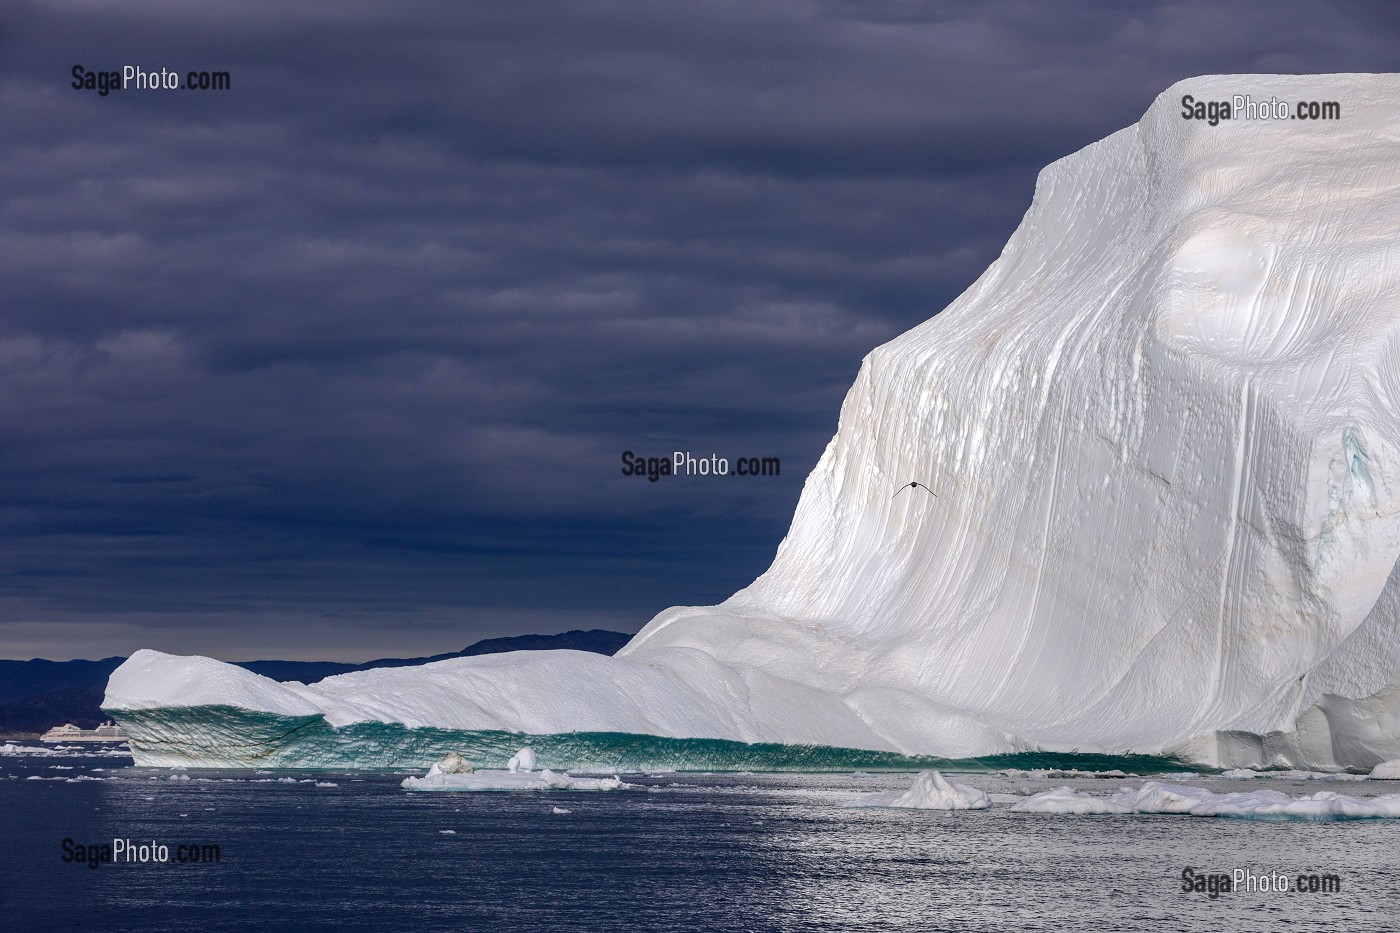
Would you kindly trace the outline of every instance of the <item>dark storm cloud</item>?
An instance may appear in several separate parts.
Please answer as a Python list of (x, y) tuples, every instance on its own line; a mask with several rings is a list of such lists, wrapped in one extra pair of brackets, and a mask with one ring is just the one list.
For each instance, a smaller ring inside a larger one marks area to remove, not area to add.
[[(857, 3), (150, 3), (118, 6), (72, 1), (10, 5), (0, 17), (0, 567), (0, 655), (93, 656), (143, 646), (228, 655), (355, 657), (449, 649), (485, 635), (589, 625), (634, 628), (668, 604), (718, 601), (766, 567), (863, 354), (943, 307), (991, 261), (1026, 207), (1040, 166), (1136, 120), (1155, 95), (1178, 78), (1206, 72), (1386, 70), (1397, 26), (1385, 4)], [(659, 455), (675, 450), (781, 456), (780, 480), (647, 483), (618, 474), (621, 449)], [(68, 86), (70, 66), (229, 70), (230, 93), (78, 93)]]

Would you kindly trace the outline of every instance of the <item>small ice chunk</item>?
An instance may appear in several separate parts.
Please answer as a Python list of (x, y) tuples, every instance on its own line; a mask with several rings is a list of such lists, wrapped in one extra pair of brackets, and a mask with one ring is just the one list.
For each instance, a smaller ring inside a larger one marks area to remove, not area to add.
[(1137, 812), (1150, 813), (1190, 813), (1192, 808), (1217, 796), (1206, 788), (1184, 786), (1156, 781), (1148, 781), (1138, 788), (1119, 791), (1111, 797), (1114, 802)]
[(1191, 811), (1193, 815), (1260, 817), (1297, 817), (1314, 819), (1363, 818), (1400, 818), (1400, 795), (1385, 795), (1369, 798), (1353, 798), (1326, 791), (1299, 798), (1293, 798), (1276, 791), (1266, 791), (1258, 794), (1226, 794), (1204, 803)]
[(1130, 808), (1107, 798), (1076, 791), (1069, 787), (1062, 787), (1036, 794), (1014, 805), (1011, 810), (1021, 812), (1072, 814), (1076, 815), (1122, 813), (1132, 812)]
[(924, 771), (917, 774), (909, 790), (884, 793), (861, 794), (846, 805), (852, 807), (877, 807), (950, 810), (971, 809), (985, 809), (990, 807), (990, 800), (986, 793), (973, 787), (948, 781), (939, 771)]
[(13, 743), (7, 743), (0, 747), (0, 755), (9, 756), (66, 757), (101, 757), (109, 754), (102, 751), (83, 750), (75, 746), (60, 746), (53, 748), (38, 746), (17, 745)]
[(314, 786), (320, 788), (325, 788), (338, 787), (339, 785), (333, 782), (315, 782)]
[(445, 829), (443, 830), (439, 830), (439, 834), (450, 835), (455, 835), (457, 831), (449, 829)]
[(552, 809), (552, 813), (556, 815), (566, 815), (572, 812), (570, 809), (554, 806)]
[(1400, 793), (1364, 798), (1354, 798), (1327, 791), (1297, 798), (1273, 789), (1248, 792), (1216, 794), (1204, 788), (1191, 788), (1152, 781), (1135, 790), (1126, 790), (1114, 795), (1113, 801), (1141, 813), (1176, 813), (1197, 816), (1221, 816), (1271, 819), (1284, 818), (1327, 819), (1362, 818), (1400, 818)]
[(1392, 760), (1383, 762), (1375, 766), (1370, 773), (1369, 778), (1379, 780), (1400, 780), (1400, 760)]
[(537, 756), (531, 747), (523, 747), (508, 761), (508, 770), (513, 773), (524, 771), (535, 771), (538, 767)]
[(407, 790), (420, 791), (523, 791), (546, 790), (606, 791), (635, 787), (621, 781), (616, 775), (603, 778), (575, 777), (546, 769), (538, 772), (478, 771), (460, 774), (429, 773), (421, 778), (409, 776), (400, 783)]
[(1224, 771), (1221, 775), (1222, 778), (1228, 780), (1248, 780), (1258, 778), (1264, 776), (1263, 772), (1247, 768), (1243, 768)]
[(472, 773), (475, 769), (463, 756), (456, 752), (449, 752), (442, 760), (432, 765), (428, 773), (429, 775), (442, 774), (465, 774)]

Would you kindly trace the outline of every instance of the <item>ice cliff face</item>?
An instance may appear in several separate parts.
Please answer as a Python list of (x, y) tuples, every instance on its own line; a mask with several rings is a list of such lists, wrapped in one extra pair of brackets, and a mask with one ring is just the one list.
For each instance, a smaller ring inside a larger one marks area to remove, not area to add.
[[(670, 609), (656, 618), (614, 660), (562, 651), (473, 658), (283, 686), (211, 662), (140, 652), (112, 676), (105, 706), (113, 711), (202, 704), (322, 711), (332, 723), (365, 720), (534, 732), (591, 730), (838, 745), (960, 757), (1033, 749), (1174, 752), (1215, 764), (1367, 768), (1400, 752), (1400, 416), (1400, 76), (1236, 76), (1192, 79), (1165, 91), (1140, 122), (1044, 169), (1031, 207), (999, 259), (944, 312), (868, 355), (843, 406), (838, 431), (806, 484), (790, 530), (768, 572), (718, 607)], [(1226, 120), (1215, 127), (1181, 117), (1183, 97), (1339, 101), (1340, 122)], [(912, 479), (932, 487), (938, 499), (916, 489), (891, 497)]]

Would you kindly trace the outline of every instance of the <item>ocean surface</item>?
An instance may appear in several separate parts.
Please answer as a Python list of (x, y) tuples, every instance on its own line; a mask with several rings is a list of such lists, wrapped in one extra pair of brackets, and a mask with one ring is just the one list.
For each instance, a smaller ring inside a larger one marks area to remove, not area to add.
[[(1141, 784), (1143, 779), (1072, 777), (1016, 772), (953, 776), (994, 796), (991, 810), (947, 811), (844, 807), (859, 794), (907, 788), (912, 775), (677, 773), (624, 774), (636, 788), (607, 792), (408, 793), (399, 784), (408, 771), (178, 771), (132, 767), (130, 757), (85, 749), (75, 755), (0, 754), (0, 930), (495, 930), (1188, 930), (1199, 931), (1290, 930), (1389, 931), (1400, 928), (1400, 820), (1272, 821), (1154, 814), (1078, 816), (1012, 812), (1009, 807), (1027, 794), (1065, 785), (1101, 794)], [(1341, 890), (1328, 893), (1182, 891), (1182, 870), (1189, 865), (1201, 874), (1244, 870), (1337, 876)], [(1236, 781), (1201, 775), (1182, 781), (1222, 792), (1273, 788), (1297, 797), (1326, 789), (1361, 798), (1400, 791), (1398, 782)], [(85, 863), (86, 847), (118, 839), (167, 847), (171, 861)], [(176, 861), (180, 845), (206, 862)]]

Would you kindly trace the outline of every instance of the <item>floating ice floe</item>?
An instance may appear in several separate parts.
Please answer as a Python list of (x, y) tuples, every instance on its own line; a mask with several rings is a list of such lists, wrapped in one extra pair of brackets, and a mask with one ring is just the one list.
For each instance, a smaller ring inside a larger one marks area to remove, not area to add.
[(69, 777), (61, 775), (47, 776), (32, 775), (25, 778), (28, 781), (49, 781), (71, 783), (91, 782), (92, 781), (100, 782), (108, 779), (84, 775), (80, 775)]
[(570, 809), (556, 806), (552, 808), (552, 813), (556, 815), (566, 815), (572, 812)]
[[(455, 753), (451, 753), (442, 761), (434, 764), (423, 778), (409, 776), (400, 783), (407, 790), (439, 791), (484, 791), (555, 790), (605, 791), (634, 787), (615, 776), (599, 778), (578, 777), (545, 769), (539, 772), (520, 770), (522, 755), (530, 749), (523, 749), (511, 760), (516, 769), (501, 771), (475, 770)], [(532, 751), (528, 757), (531, 765), (535, 763)]]
[(860, 795), (846, 804), (850, 807), (872, 807), (950, 810), (990, 808), (991, 802), (987, 794), (977, 788), (949, 781), (939, 771), (925, 771), (918, 774), (908, 790), (883, 793), (872, 793)]
[(1150, 780), (1139, 788), (1122, 790), (1109, 797), (1100, 797), (1064, 787), (1038, 794), (1011, 808), (1016, 811), (1027, 812), (1073, 814), (1119, 813), (1170, 814), (1268, 819), (1319, 819), (1400, 818), (1400, 793), (1366, 798), (1347, 797), (1327, 790), (1301, 797), (1293, 797), (1276, 790), (1267, 790), (1218, 794), (1202, 787), (1191, 787)]
[(0, 756), (51, 757), (74, 758), (103, 757), (132, 757), (125, 746), (118, 748), (98, 748), (74, 746), (59, 746), (52, 748), (42, 746), (22, 745), (11, 743), (0, 745)]
[(480, 771), (463, 774), (429, 774), (421, 778), (409, 776), (400, 783), (406, 789), (416, 791), (518, 791), (551, 790), (607, 791), (633, 787), (615, 776), (606, 778), (581, 778), (546, 770), (538, 772)]
[(1367, 775), (1354, 774), (1342, 772), (1323, 772), (1302, 770), (1262, 771), (1245, 768), (1224, 771), (1220, 776), (1226, 780), (1272, 779), (1298, 781), (1310, 780), (1321, 781), (1361, 781), (1367, 779)]
[(1077, 815), (1132, 812), (1131, 809), (1108, 798), (1074, 790), (1068, 787), (1062, 787), (1036, 794), (1014, 805), (1010, 809), (1020, 812), (1072, 814)]
[(1028, 770), (1009, 768), (996, 772), (1003, 776), (1013, 778), (1025, 778), (1038, 780), (1061, 779), (1118, 779), (1138, 776), (1118, 769), (1099, 771), (1072, 769), (1034, 769)]

